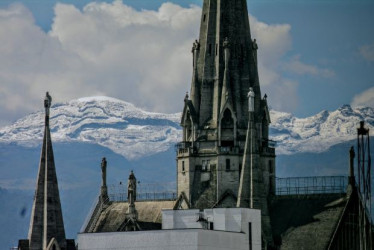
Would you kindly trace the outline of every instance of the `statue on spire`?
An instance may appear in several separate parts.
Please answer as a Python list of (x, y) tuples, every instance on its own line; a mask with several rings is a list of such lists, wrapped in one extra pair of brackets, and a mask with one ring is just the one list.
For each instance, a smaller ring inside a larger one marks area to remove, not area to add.
[(248, 97), (248, 111), (250, 112), (254, 112), (254, 104), (255, 94), (252, 87), (250, 87), (249, 90), (247, 97)]
[(106, 179), (107, 179), (107, 162), (105, 157), (103, 157), (102, 160), (101, 164), (102, 178), (101, 194), (100, 196), (101, 202), (105, 203), (110, 200), (109, 199), (108, 195)]
[(196, 52), (195, 51), (195, 50), (199, 50), (200, 46), (200, 42), (199, 44), (198, 40), (195, 40), (194, 44), (193, 42), (192, 53)]
[(52, 98), (49, 94), (49, 92), (46, 92), (46, 96), (44, 100), (44, 104), (46, 115), (49, 116), (49, 111), (51, 106)]
[(225, 37), (224, 41), (223, 42), (223, 46), (224, 48), (228, 48), (230, 44), (229, 41), (228, 37)]
[(184, 102), (187, 102), (189, 99), (189, 95), (187, 91), (184, 99)]
[(128, 200), (129, 204), (133, 204), (136, 200), (136, 178), (132, 170), (131, 172), (128, 179)]
[(254, 39), (252, 43), (252, 49), (257, 51), (258, 49), (258, 45), (256, 41), (256, 39)]

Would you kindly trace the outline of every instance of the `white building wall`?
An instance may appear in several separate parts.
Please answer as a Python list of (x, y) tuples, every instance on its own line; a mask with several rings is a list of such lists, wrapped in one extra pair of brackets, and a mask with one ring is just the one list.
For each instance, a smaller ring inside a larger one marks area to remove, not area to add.
[[(78, 246), (79, 250), (146, 250), (215, 250), (219, 249), (232, 250), (247, 250), (250, 248), (245, 243), (247, 234), (228, 232), (199, 229), (188, 229), (186, 230), (169, 230), (149, 231), (127, 232), (103, 233), (79, 234), (78, 237)], [(259, 250), (262, 248), (254, 248), (254, 249)]]
[[(261, 250), (261, 210), (242, 208), (217, 208), (215, 209), (207, 209), (202, 212), (196, 209), (184, 210), (164, 210), (162, 213), (162, 226), (163, 230), (151, 231), (124, 232), (102, 233), (87, 233), (78, 235), (78, 244), (79, 250), (118, 250), (122, 249), (131, 250), (207, 250), (219, 249), (244, 250), (249, 250), (249, 239), (252, 238), (252, 250)], [(214, 230), (203, 229), (203, 223), (199, 222), (199, 213), (202, 213), (202, 217), (209, 222), (213, 222)], [(249, 224), (252, 224), (251, 237), (249, 235)]]
[(199, 211), (198, 209), (191, 209), (187, 210), (166, 210), (162, 211), (162, 229), (201, 229), (202, 227), (201, 223), (197, 222)]

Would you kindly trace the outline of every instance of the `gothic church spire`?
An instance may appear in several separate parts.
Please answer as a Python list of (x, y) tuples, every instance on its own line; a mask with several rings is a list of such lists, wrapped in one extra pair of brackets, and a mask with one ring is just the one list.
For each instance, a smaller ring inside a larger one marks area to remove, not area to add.
[(225, 110), (221, 110), (225, 104), (226, 100), (230, 100), (234, 114), (238, 122), (239, 127), (245, 128), (248, 123), (248, 113), (245, 109), (247, 101), (246, 94), (249, 88), (252, 87), (256, 95), (256, 106), (260, 107), (260, 99), (261, 95), (258, 78), (256, 58), (256, 54), (251, 37), (246, 0), (204, 0), (202, 14), (198, 49), (193, 49), (194, 59), (194, 73), (191, 88), (191, 100), (194, 107), (199, 118), (199, 126), (206, 126), (205, 122), (210, 122), (210, 127), (218, 127), (220, 115)]
[(33, 205), (28, 236), (30, 250), (39, 250), (46, 249), (52, 240), (56, 240), (61, 249), (65, 249), (67, 248), (60, 200), (56, 173), (49, 123), (49, 116), (52, 98), (47, 91), (44, 102), (45, 112), (45, 118), (44, 135), (39, 166), (36, 188)]

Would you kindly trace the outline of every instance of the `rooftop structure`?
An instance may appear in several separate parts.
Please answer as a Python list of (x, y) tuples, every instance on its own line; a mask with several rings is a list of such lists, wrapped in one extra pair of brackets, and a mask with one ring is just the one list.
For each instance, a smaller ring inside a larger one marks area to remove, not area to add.
[(218, 208), (214, 209), (206, 209), (202, 211), (197, 209), (181, 210), (162, 210), (162, 230), (158, 230), (135, 232), (117, 232), (113, 231), (106, 233), (79, 234), (78, 237), (79, 250), (98, 249), (124, 249), (128, 250), (143, 249), (164, 250), (168, 249), (172, 250), (177, 249), (193, 250), (206, 249), (223, 249), (244, 250), (250, 249), (257, 250), (261, 250), (261, 214), (259, 210), (238, 208)]
[[(257, 63), (257, 52), (259, 47), (255, 39), (251, 38), (246, 0), (203, 0), (199, 39), (194, 42), (192, 47), (193, 71), (190, 95), (186, 93), (181, 120), (183, 131), (182, 141), (177, 145), (177, 195), (175, 199), (166, 198), (149, 201), (135, 201), (139, 230), (143, 231), (164, 229), (164, 217), (169, 215), (162, 210), (167, 209), (192, 211), (221, 208), (242, 208), (257, 209), (261, 211), (261, 223), (262, 247), (266, 249), (343, 249), (345, 245), (352, 246), (348, 249), (358, 249), (357, 246), (364, 244), (364, 249), (370, 249), (370, 218), (362, 207), (360, 192), (355, 186), (352, 155), (350, 152), (350, 177), (310, 177), (279, 179), (275, 178), (275, 152), (274, 145), (269, 138), (269, 127), (270, 119), (267, 103), (267, 96), (261, 94)], [(106, 201), (99, 201), (89, 218), (80, 235), (80, 239), (92, 239), (90, 233), (128, 231), (123, 226), (126, 220), (126, 214), (130, 207), (129, 203), (125, 201), (113, 200), (111, 195)], [(128, 237), (124, 233), (116, 233), (117, 237)], [(153, 233), (144, 232), (144, 237)], [(156, 232), (160, 235), (166, 232)], [(365, 238), (360, 237), (364, 232)]]

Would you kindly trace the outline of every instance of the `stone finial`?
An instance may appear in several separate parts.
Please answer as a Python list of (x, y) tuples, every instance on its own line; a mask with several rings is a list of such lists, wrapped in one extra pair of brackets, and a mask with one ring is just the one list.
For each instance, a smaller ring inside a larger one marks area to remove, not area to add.
[(248, 97), (248, 111), (250, 112), (254, 112), (254, 102), (255, 94), (252, 87), (250, 87), (249, 90), (247, 97)]
[(187, 91), (184, 99), (184, 102), (187, 102), (189, 99), (189, 95)]
[(195, 49), (198, 50), (200, 49), (200, 44), (198, 40), (196, 38), (194, 45), (195, 43)]
[(46, 116), (49, 116), (50, 107), (51, 107), (52, 98), (49, 94), (49, 92), (46, 92), (46, 96), (44, 100), (44, 104)]
[(254, 50), (258, 50), (258, 45), (256, 41), (256, 40), (255, 38), (252, 42), (252, 49)]
[(195, 40), (194, 44), (193, 42), (192, 51), (191, 52), (193, 53), (197, 50), (199, 50), (200, 46), (199, 42), (197, 41), (199, 40)]
[(225, 49), (229, 47), (230, 44), (229, 41), (228, 37), (225, 37), (223, 42), (223, 46)]

